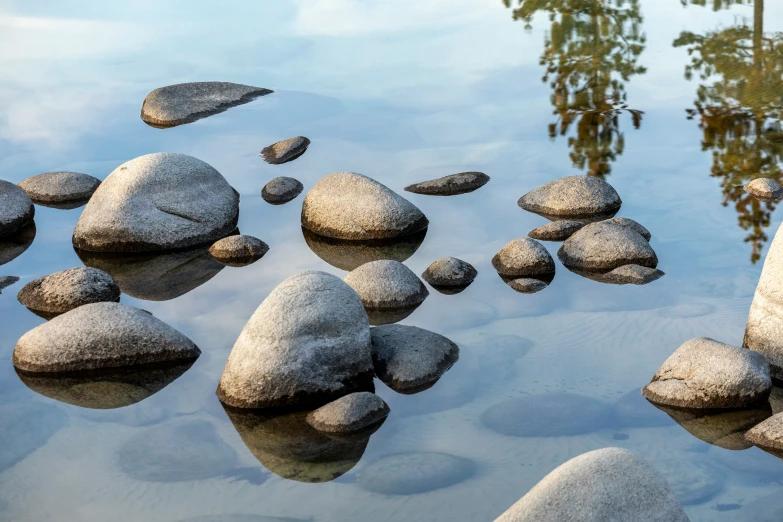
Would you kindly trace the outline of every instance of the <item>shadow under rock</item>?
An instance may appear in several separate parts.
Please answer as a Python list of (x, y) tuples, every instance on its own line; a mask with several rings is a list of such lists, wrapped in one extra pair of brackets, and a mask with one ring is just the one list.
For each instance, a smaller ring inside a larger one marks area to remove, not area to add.
[(349, 271), (369, 262), (381, 260), (392, 260), (403, 262), (412, 256), (422, 244), (427, 233), (427, 228), (419, 232), (398, 238), (382, 240), (360, 241), (342, 240), (318, 235), (302, 227), (304, 238), (309, 248), (320, 258), (336, 268)]
[(32, 221), (12, 234), (6, 236), (0, 237), (0, 265), (3, 265), (13, 260), (28, 249), (36, 237), (36, 224)]

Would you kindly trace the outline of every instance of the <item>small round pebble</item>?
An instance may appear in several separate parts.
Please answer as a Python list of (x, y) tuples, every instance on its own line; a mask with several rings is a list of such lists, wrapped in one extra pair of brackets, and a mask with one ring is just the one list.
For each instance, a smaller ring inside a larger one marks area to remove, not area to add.
[(346, 275), (344, 281), (356, 291), (365, 307), (369, 309), (403, 309), (419, 306), (425, 299), (430, 294), (419, 278), (408, 268), (400, 262), (389, 260), (381, 260), (364, 264)]
[(456, 286), (463, 287), (471, 284), (475, 279), (477, 275), (477, 270), (469, 263), (453, 257), (444, 257), (432, 263), (425, 271), (422, 275), (423, 279), (433, 286)]
[(308, 424), (319, 431), (337, 433), (348, 433), (362, 430), (386, 418), (390, 411), (388, 405), (378, 396), (370, 392), (356, 392), (331, 402), (307, 415), (306, 420)]
[(509, 287), (520, 293), (527, 294), (533, 294), (541, 291), (548, 287), (548, 284), (542, 280), (529, 278), (520, 278), (516, 279), (513, 279), (507, 283)]
[(86, 174), (62, 171), (39, 174), (26, 179), (18, 185), (34, 202), (53, 203), (63, 203), (89, 199), (102, 182), (96, 178)]
[(303, 184), (294, 178), (281, 176), (273, 179), (266, 184), (262, 190), (262, 198), (267, 202), (274, 205), (280, 205), (288, 202), (294, 199), (303, 191)]
[(776, 180), (768, 178), (756, 178), (745, 185), (744, 190), (748, 193), (762, 199), (778, 199), (783, 197), (783, 188)]
[(544, 246), (532, 239), (526, 238), (517, 238), (508, 243), (492, 258), (492, 264), (499, 274), (512, 277), (522, 277), (555, 274), (555, 265), (551, 256)]
[(362, 488), (371, 492), (392, 495), (408, 495), (422, 493), (447, 487), (461, 482), (473, 476), (477, 470), (474, 462), (464, 458), (442, 453), (407, 453), (387, 456), (369, 466), (363, 470), (359, 479), (359, 483)]
[(552, 241), (563, 241), (567, 239), (577, 231), (585, 226), (586, 222), (570, 220), (559, 220), (547, 224), (530, 231), (528, 234), (529, 237), (537, 240)]
[(29, 309), (46, 314), (62, 314), (85, 304), (101, 302), (115, 302), (119, 300), (121, 291), (114, 279), (107, 273), (99, 269), (88, 267), (77, 267), (47, 275), (36, 279), (26, 284), (17, 295), (19, 302)]
[(275, 165), (286, 163), (292, 161), (305, 153), (311, 142), (308, 138), (302, 136), (298, 136), (277, 142), (264, 148), (261, 154), (266, 162)]
[(269, 246), (259, 239), (252, 236), (244, 235), (234, 235), (222, 239), (216, 242), (210, 247), (209, 252), (215, 259), (224, 264), (232, 266), (244, 266), (253, 263), (265, 255), (269, 250)]

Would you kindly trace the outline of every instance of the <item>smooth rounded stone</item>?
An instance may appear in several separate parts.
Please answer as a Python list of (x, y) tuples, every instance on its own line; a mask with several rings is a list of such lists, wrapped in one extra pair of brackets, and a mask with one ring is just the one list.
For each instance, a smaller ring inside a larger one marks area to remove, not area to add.
[(409, 192), (426, 195), (446, 196), (457, 195), (473, 192), (490, 181), (490, 177), (483, 173), (479, 172), (464, 172), (443, 177), (414, 184), (407, 186), (404, 190)]
[(578, 269), (597, 271), (608, 271), (626, 265), (635, 264), (655, 269), (658, 263), (658, 259), (653, 249), (643, 237), (631, 228), (605, 221), (586, 225), (565, 241), (558, 251), (558, 257), (564, 265)]
[(548, 283), (538, 279), (526, 278), (517, 278), (509, 281), (507, 284), (518, 293), (531, 294), (537, 293), (543, 290), (549, 286)]
[(482, 420), (487, 427), (503, 435), (519, 437), (553, 437), (585, 434), (598, 430), (606, 426), (611, 419), (611, 407), (592, 398), (566, 393), (551, 393), (546, 394), (527, 396), (506, 400), (491, 407), (482, 414)]
[(555, 274), (555, 265), (551, 256), (544, 246), (532, 239), (526, 238), (520, 238), (509, 241), (492, 259), (492, 264), (499, 274), (516, 278), (551, 274)]
[(305, 519), (297, 519), (286, 517), (285, 518), (250, 514), (225, 514), (223, 515), (212, 515), (200, 516), (181, 520), (178, 522), (307, 522)]
[(389, 455), (377, 461), (363, 469), (359, 478), (359, 485), (364, 489), (371, 492), (392, 495), (412, 495), (449, 487), (469, 479), (477, 472), (477, 465), (472, 461), (465, 458), (443, 453), (429, 452), (425, 453), (406, 453)]
[(518, 204), (523, 209), (546, 216), (550, 216), (563, 219), (590, 218), (616, 213), (622, 205), (622, 201), (613, 187), (606, 182), (595, 177), (585, 176), (567, 176), (546, 183), (526, 194), (519, 199)]
[(267, 202), (274, 205), (278, 205), (286, 203), (296, 198), (303, 190), (303, 184), (294, 178), (281, 176), (274, 178), (263, 187), (261, 194), (263, 199)]
[(21, 228), (15, 232), (6, 236), (0, 237), (0, 266), (8, 263), (16, 258), (27, 250), (34, 240), (36, 235), (36, 229), (35, 222), (31, 222)]
[(296, 159), (305, 153), (311, 142), (308, 138), (302, 136), (298, 136), (277, 142), (264, 148), (261, 153), (264, 160), (268, 163), (276, 165), (286, 163)]
[(657, 458), (651, 462), (667, 481), (675, 493), (678, 501), (683, 505), (693, 505), (702, 504), (711, 499), (723, 489), (725, 480), (724, 473), (706, 461), (696, 460), (685, 460), (681, 458), (666, 457), (662, 459)]
[(61, 409), (53, 405), (39, 402), (32, 402), (27, 400), (0, 405), (0, 432), (2, 436), (3, 442), (0, 446), (0, 472), (4, 471), (22, 460), (39, 448), (45, 445), (51, 436), (68, 423), (68, 417)]
[(86, 174), (71, 172), (60, 171), (39, 174), (26, 179), (17, 185), (35, 202), (60, 204), (58, 203), (80, 202), (90, 198), (101, 183), (97, 178)]
[(627, 450), (619, 448), (604, 448), (581, 455), (556, 468), (499, 518), (495, 522), (559, 522), (566, 521), (601, 522), (610, 521), (685, 522), (689, 520), (671, 488), (662, 475), (648, 463)]
[(538, 240), (551, 241), (563, 241), (567, 239), (577, 231), (584, 227), (586, 223), (582, 221), (564, 220), (560, 220), (551, 222), (528, 232), (528, 237)]
[(372, 383), (372, 359), (370, 351), (370, 330), (366, 312), (357, 294), (337, 277), (323, 272), (307, 271), (288, 278), (275, 288), (254, 313), (238, 337), (225, 366), (217, 391), (218, 396), (223, 403), (236, 408), (261, 408), (310, 405), (319, 406), (348, 393), (365, 388)]
[(173, 482), (202, 480), (222, 475), (235, 466), (238, 460), (235, 451), (222, 440), (212, 424), (202, 420), (173, 421), (174, 422), (144, 430), (130, 437), (118, 450), (117, 461), (121, 471), (135, 480), (151, 482)]
[(614, 406), (614, 412), (615, 426), (618, 428), (639, 428), (662, 427), (670, 426), (674, 423), (671, 417), (645, 399), (641, 392), (641, 389), (634, 389), (619, 399)]
[(417, 393), (433, 386), (444, 373), (450, 369), (459, 357), (459, 347), (444, 336), (416, 327), (400, 325), (387, 325), (372, 328), (372, 357), (376, 375), (388, 386), (399, 393), (410, 394)]
[(189, 339), (176, 330), (149, 314), (130, 306), (118, 303), (103, 302), (83, 305), (29, 331), (20, 338), (14, 350), (12, 361), (17, 369), (30, 372), (59, 372), (91, 370), (146, 364), (163, 363), (196, 359), (202, 353)]
[(711, 409), (738, 408), (753, 406), (767, 402), (772, 388), (768, 361), (759, 353), (721, 343), (711, 339), (702, 337), (687, 341), (676, 350), (664, 363), (655, 374), (650, 384), (643, 388), (643, 395), (652, 402), (675, 407)]
[(730, 519), (733, 522), (746, 522), (750, 521), (757, 522), (780, 522), (783, 518), (783, 496), (778, 489), (771, 494), (764, 496), (744, 505), (738, 510), (734, 512), (734, 518)]
[(453, 257), (443, 257), (432, 263), (424, 272), (421, 277), (434, 287), (454, 286), (459, 287), (466, 287), (474, 281), (478, 273), (476, 269), (469, 263)]
[(239, 196), (218, 171), (206, 163), (188, 155), (173, 153), (153, 153), (136, 158), (115, 169), (97, 189), (82, 213), (73, 233), (73, 245), (79, 249), (97, 252), (149, 252), (182, 249), (211, 243), (226, 236), (236, 229), (239, 211)]
[(261, 258), (269, 251), (269, 247), (266, 243), (255, 237), (246, 235), (232, 235), (217, 241), (209, 249), (209, 253), (218, 261), (229, 266), (245, 266), (254, 262)]
[(161, 127), (171, 127), (192, 122), (224, 111), (229, 108), (249, 102), (261, 96), (272, 94), (271, 90), (262, 88), (226, 82), (194, 82), (172, 85), (156, 89), (150, 92), (144, 100), (141, 111), (141, 119), (152, 126)]
[(77, 254), (84, 264), (107, 272), (114, 278), (123, 293), (135, 298), (150, 301), (166, 301), (182, 296), (207, 282), (226, 266), (213, 258), (206, 246), (198, 248), (159, 254), (107, 254), (76, 250)]
[(627, 284), (644, 285), (657, 280), (664, 276), (665, 273), (657, 269), (647, 267), (634, 264), (629, 265), (624, 265), (613, 270), (603, 275), (603, 281), (607, 283), (623, 285)]
[(358, 240), (388, 239), (408, 235), (425, 229), (429, 222), (422, 212), (414, 205), (385, 186), (370, 178), (359, 174), (348, 172), (340, 172), (326, 175), (312, 187), (304, 199), (301, 217), (302, 226), (319, 235), (341, 239)]
[(652, 236), (648, 229), (643, 226), (639, 223), (629, 218), (621, 217), (616, 217), (605, 220), (610, 223), (616, 224), (630, 229), (636, 232), (642, 236), (645, 240), (650, 241)]
[(783, 414), (777, 414), (767, 419), (748, 431), (744, 436), (747, 441), (760, 448), (779, 457), (783, 458)]
[(310, 249), (319, 257), (331, 265), (342, 270), (350, 271), (369, 262), (387, 259), (402, 262), (410, 258), (418, 249), (426, 236), (427, 229), (398, 238), (379, 240), (358, 241), (354, 240), (344, 240), (320, 236), (302, 227), (305, 241)]
[(0, 276), (0, 294), (2, 294), (2, 290), (10, 286), (19, 281), (20, 278), (15, 276)]
[(35, 279), (24, 286), (17, 295), (19, 302), (29, 309), (48, 318), (67, 312), (85, 304), (101, 302), (117, 302), (120, 298), (120, 288), (111, 276), (99, 269), (87, 267), (78, 267), (57, 272)]
[(390, 410), (388, 406), (379, 396), (369, 392), (356, 392), (340, 398), (308, 414), (306, 418), (307, 423), (314, 428), (323, 432), (346, 433), (358, 431), (371, 426), (386, 418)]
[(744, 191), (762, 200), (769, 200), (780, 199), (783, 195), (783, 188), (778, 182), (773, 179), (767, 178), (757, 178), (744, 185)]
[(14, 233), (33, 220), (35, 212), (33, 203), (24, 191), (14, 184), (4, 180), (0, 180), (0, 237), (7, 236)]
[(355, 269), (346, 275), (343, 280), (356, 292), (366, 309), (394, 310), (410, 308), (420, 305), (430, 293), (419, 278), (408, 268), (400, 262), (389, 260), (381, 260), (365, 264)]

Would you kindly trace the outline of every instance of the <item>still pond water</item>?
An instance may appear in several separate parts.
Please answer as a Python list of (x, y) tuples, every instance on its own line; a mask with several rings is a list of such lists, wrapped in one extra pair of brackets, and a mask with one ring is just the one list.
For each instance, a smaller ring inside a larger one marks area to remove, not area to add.
[[(105, 178), (117, 165), (140, 155), (162, 151), (191, 154), (216, 167), (241, 194), (240, 229), (272, 246), (265, 258), (245, 268), (221, 267), (202, 252), (115, 261), (104, 266), (123, 286), (122, 302), (145, 309), (189, 336), (204, 353), (182, 376), (160, 376), (126, 384), (136, 403), (119, 409), (89, 409), (49, 398), (21, 382), (10, 361), (15, 341), (42, 321), (14, 299), (21, 286), (35, 277), (84, 264), (71, 247), (71, 234), (81, 211), (36, 207), (35, 239), (22, 254), (0, 267), (0, 274), (22, 278), (0, 296), (0, 519), (11, 521), (178, 521), (206, 515), (248, 514), (319, 521), (492, 521), (560, 463), (587, 451), (612, 445), (631, 449), (659, 468), (674, 485), (692, 521), (752, 520), (755, 500), (783, 496), (783, 460), (718, 438), (707, 425), (684, 428), (639, 398), (638, 390), (681, 342), (700, 335), (739, 345), (765, 251), (781, 220), (774, 203), (759, 203), (742, 192), (742, 184), (759, 175), (781, 178), (783, 165), (783, 36), (783, 5), (759, 0), (583, 0), (398, 0), (293, 0), (274, 2), (115, 2), (5, 0), (0, 5), (0, 176), (15, 183), (42, 171), (71, 170)], [(343, 276), (359, 253), (306, 240), (298, 223), (302, 197), (278, 207), (260, 199), (262, 185), (277, 175), (295, 176), (308, 188), (324, 175), (341, 169), (367, 174), (399, 192), (408, 184), (461, 171), (485, 171), (493, 180), (474, 194), (443, 198), (406, 194), (431, 220), (422, 244), (404, 245), (395, 251), (419, 275), (435, 259), (449, 255), (471, 262), (480, 272), (475, 284), (459, 295), (434, 292), (404, 323), (442, 333), (461, 345), (460, 360), (433, 388), (403, 396), (376, 382), (393, 413), (365, 446), (355, 444), (336, 456), (320, 455), (294, 418), (250, 433), (221, 408), (214, 391), (232, 345), (252, 312), (280, 281), (302, 270), (317, 269)], [(517, 294), (496, 275), (489, 260), (506, 243), (547, 221), (517, 208), (516, 199), (545, 181), (575, 173), (603, 176), (625, 201), (619, 214), (649, 227), (665, 278), (645, 286), (611, 286), (583, 278), (561, 267), (550, 287), (535, 295)], [(276, 93), (192, 124), (162, 130), (146, 126), (139, 117), (141, 102), (153, 87), (209, 79), (273, 88)], [(525, 419), (537, 436), (503, 436), (485, 423), (484, 411), (504, 400), (532, 397)], [(263, 146), (299, 134), (313, 140), (307, 154), (287, 165), (269, 166), (257, 155)], [(415, 463), (420, 453), (440, 453), (464, 458), (449, 477), (422, 481)], [(378, 471), (375, 462), (394, 454), (413, 454), (406, 466)], [(370, 491), (379, 473), (396, 495)], [(100, 389), (85, 387), (83, 402), (101, 401)], [(589, 407), (602, 411), (586, 424), (580, 414)]]

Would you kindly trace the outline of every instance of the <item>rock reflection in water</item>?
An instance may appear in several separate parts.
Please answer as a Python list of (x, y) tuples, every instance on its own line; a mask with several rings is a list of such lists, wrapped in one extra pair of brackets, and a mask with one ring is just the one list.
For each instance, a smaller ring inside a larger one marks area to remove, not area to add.
[(26, 225), (12, 234), (0, 238), (0, 265), (3, 265), (15, 259), (29, 248), (36, 236), (36, 226), (34, 222), (31, 222)]
[(361, 241), (342, 240), (318, 235), (302, 227), (303, 235), (308, 246), (316, 255), (331, 265), (342, 270), (350, 271), (369, 262), (381, 260), (393, 260), (402, 262), (408, 259), (416, 252), (424, 240), (428, 229), (399, 238), (383, 240)]

